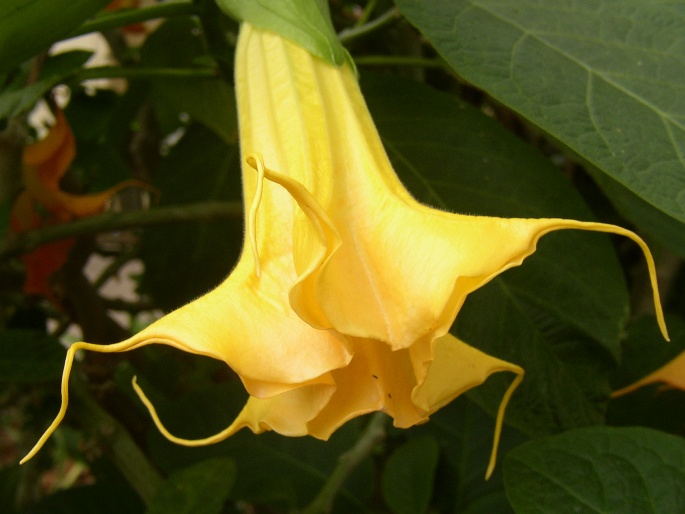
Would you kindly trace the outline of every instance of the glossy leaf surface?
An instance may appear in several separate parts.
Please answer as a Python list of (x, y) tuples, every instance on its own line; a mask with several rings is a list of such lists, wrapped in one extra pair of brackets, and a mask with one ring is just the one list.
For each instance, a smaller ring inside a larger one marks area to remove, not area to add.
[(635, 428), (595, 427), (570, 431), (564, 434), (526, 443), (510, 452), (505, 461), (505, 482), (507, 493), (515, 512), (523, 514), (587, 513), (618, 514), (666, 514), (685, 510), (685, 439), (649, 429)]
[(606, 173), (653, 206), (680, 222), (685, 220), (685, 104), (681, 101), (685, 87), (685, 65), (681, 58), (685, 45), (685, 7), (681, 3), (635, 0), (583, 0), (570, 4), (562, 0), (540, 1), (460, 0), (446, 3), (439, 0), (398, 0), (397, 4), (410, 21), (420, 29), (458, 74), (532, 122), (593, 166)]

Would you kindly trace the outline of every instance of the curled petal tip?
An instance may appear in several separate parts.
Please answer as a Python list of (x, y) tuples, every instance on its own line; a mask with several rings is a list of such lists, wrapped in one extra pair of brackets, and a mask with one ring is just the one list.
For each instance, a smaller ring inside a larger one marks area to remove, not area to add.
[(524, 369), (514, 365), (511, 365), (504, 370), (515, 372), (516, 376), (505, 393), (500, 404), (497, 415), (495, 429), (494, 439), (489, 462), (486, 472), (485, 479), (488, 480), (494, 471), (496, 463), (498, 449), (506, 408), (514, 392), (523, 380), (525, 373)]

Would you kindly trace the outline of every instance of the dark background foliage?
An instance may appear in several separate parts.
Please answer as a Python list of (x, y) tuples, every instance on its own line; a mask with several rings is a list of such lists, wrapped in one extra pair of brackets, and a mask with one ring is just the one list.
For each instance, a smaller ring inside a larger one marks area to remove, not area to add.
[[(637, 245), (623, 238), (568, 231), (545, 236), (535, 255), (470, 296), (451, 330), (472, 345), (525, 368), (527, 376), (509, 404), (495, 474), (483, 480), (494, 433), (494, 414), (512, 377), (498, 376), (442, 409), (425, 425), (400, 431), (367, 416), (347, 423), (328, 442), (243, 431), (221, 444), (195, 449), (171, 445), (158, 432), (130, 388), (135, 373), (171, 431), (183, 437), (203, 437), (227, 426), (247, 397), (238, 379), (222, 363), (152, 346), (126, 355), (87, 354), (75, 365), (69, 416), (35, 459), (20, 467), (17, 463), (57, 413), (64, 348), (76, 326), (86, 340), (103, 344), (118, 341), (153, 318), (196, 298), (224, 280), (236, 260), (243, 239), (238, 137), (231, 70), (237, 25), (210, 0), (183, 1), (97, 14), (108, 0), (6, 0), (0, 7), (0, 231), (6, 235), (0, 258), (0, 511), (9, 513), (256, 513), (321, 511), (314, 500), (344, 470), (349, 473), (332, 501), (333, 512), (452, 513), (671, 513), (685, 511), (685, 392), (652, 386), (613, 400), (610, 393), (661, 367), (685, 349), (682, 258), (685, 254), (684, 66), (680, 58), (685, 42), (685, 11), (681, 4), (639, 0), (516, 2), (465, 0), (330, 1), (333, 23), (358, 66), (362, 90), (399, 178), (421, 202), (456, 212), (509, 217), (563, 217), (616, 223), (641, 233), (654, 252), (672, 341), (666, 345), (657, 330), (645, 262)], [(130, 191), (116, 199), (117, 214), (108, 213), (18, 239), (9, 233), (10, 206), (21, 187), (19, 157), (33, 106), (52, 97), (55, 87), (68, 88), (70, 99), (65, 111), (77, 140), (77, 157), (62, 186), (74, 192), (97, 191), (130, 177), (148, 181), (160, 196)], [(59, 304), (24, 294), (22, 255), (52, 237), (79, 236), (65, 267), (52, 278)], [(90, 52), (47, 53), (53, 42), (95, 29), (100, 31), (118, 64), (96, 69), (85, 67)], [(85, 79), (125, 80), (124, 89), (91, 89)], [(134, 296), (111, 297), (103, 287), (128, 280)], [(158, 17), (132, 40), (122, 27)], [(370, 440), (357, 462), (348, 455)], [(83, 266), (101, 261), (86, 279)]]

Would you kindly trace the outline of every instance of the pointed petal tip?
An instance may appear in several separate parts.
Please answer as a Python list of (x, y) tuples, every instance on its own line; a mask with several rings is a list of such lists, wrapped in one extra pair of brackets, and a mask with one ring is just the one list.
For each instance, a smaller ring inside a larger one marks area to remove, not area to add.
[(611, 393), (610, 398), (613, 399), (623, 396), (632, 392), (650, 383), (643, 379), (628, 386), (616, 390)]
[(656, 267), (654, 259), (648, 245), (639, 235), (632, 231), (616, 225), (594, 222), (586, 222), (570, 220), (561, 220), (562, 222), (559, 227), (552, 229), (562, 228), (577, 229), (616, 234), (630, 239), (639, 246), (643, 253), (648, 269), (649, 277), (653, 295), (653, 301), (655, 312), (660, 330), (665, 340), (670, 341), (662, 307), (658, 284)]
[(491, 454), (488, 466), (486, 471), (485, 480), (489, 480), (495, 469), (499, 444), (506, 408), (514, 392), (523, 380), (525, 373), (524, 369), (511, 363), (508, 367), (504, 368), (500, 371), (510, 371), (515, 373), (516, 375), (503, 397), (499, 407), (496, 419), (494, 438)]

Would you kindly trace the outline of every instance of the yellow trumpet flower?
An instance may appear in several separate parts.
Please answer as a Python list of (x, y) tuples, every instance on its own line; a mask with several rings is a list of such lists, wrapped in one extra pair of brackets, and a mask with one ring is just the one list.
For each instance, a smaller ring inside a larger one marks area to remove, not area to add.
[(164, 317), (125, 342), (105, 346), (77, 342), (69, 349), (62, 385), (63, 403), (58, 416), (25, 460), (33, 456), (65, 415), (68, 396), (68, 378), (75, 351), (122, 352), (156, 342), (225, 361), (240, 377), (250, 396), (236, 420), (221, 433), (199, 440), (183, 440), (168, 433), (140, 388), (134, 384), (162, 433), (173, 442), (191, 446), (218, 442), (245, 426), (258, 433), (268, 429), (287, 435), (311, 435), (325, 440), (348, 419), (373, 411), (385, 411), (399, 428), (426, 422), (431, 414), (467, 390), (483, 383), (492, 372), (509, 371), (516, 375), (502, 401), (496, 421), (495, 438), (488, 473), (492, 472), (505, 406), (524, 373), (519, 366), (487, 355), (447, 333), (468, 294), (532, 254), (541, 235), (564, 228), (616, 233), (631, 238), (643, 249), (649, 266), (660, 325), (666, 336), (655, 280), (653, 260), (645, 243), (635, 234), (618, 226), (559, 219), (508, 219), (452, 214), (421, 205), (411, 197), (394, 173), (349, 65), (332, 66), (278, 35), (243, 23), (236, 54), (236, 79), (247, 225), (246, 240), (237, 268), (214, 291)]

